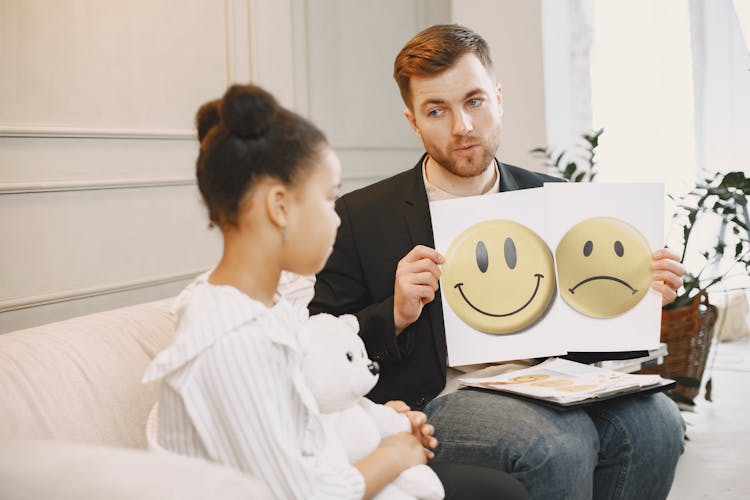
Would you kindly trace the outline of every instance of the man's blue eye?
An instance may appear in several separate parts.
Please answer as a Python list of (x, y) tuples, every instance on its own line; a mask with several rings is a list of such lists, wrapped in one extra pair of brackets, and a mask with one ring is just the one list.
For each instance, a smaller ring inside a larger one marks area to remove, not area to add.
[(478, 106), (481, 102), (482, 101), (478, 98), (473, 98), (468, 101), (468, 103), (472, 106)]
[(440, 116), (441, 112), (441, 110), (439, 109), (432, 109), (428, 114), (429, 116), (434, 117)]

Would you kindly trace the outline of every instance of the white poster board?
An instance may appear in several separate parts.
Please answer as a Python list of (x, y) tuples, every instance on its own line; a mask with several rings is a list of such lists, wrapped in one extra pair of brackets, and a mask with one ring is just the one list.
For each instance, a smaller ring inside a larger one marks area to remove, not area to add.
[[(511, 333), (489, 333), (476, 329), (459, 304), (455, 311), (448, 298), (456, 305), (456, 288), (473, 310), (488, 314), (491, 324), (494, 317), (509, 316), (537, 299), (532, 285), (519, 287), (517, 294), (508, 295), (508, 289), (504, 289), (505, 298), (495, 301), (491, 293), (478, 294), (463, 283), (445, 282), (450, 261), (442, 265), (441, 292), (449, 365), (454, 366), (558, 355), (571, 351), (617, 351), (654, 349), (659, 345), (660, 295), (649, 288), (633, 309), (609, 318), (592, 317), (575, 310), (561, 297), (558, 283), (546, 308), (530, 323)], [(430, 208), (436, 249), (443, 255), (450, 254), (454, 263), (457, 244), (480, 223), (495, 220), (512, 221), (526, 227), (541, 238), (553, 256), (558, 245), (568, 231), (582, 221), (594, 217), (611, 217), (637, 228), (653, 250), (663, 245), (663, 185), (657, 184), (548, 183), (544, 187), (472, 197), (466, 197), (430, 203)], [(513, 262), (496, 257), (503, 254), (502, 241), (485, 249), (476, 243), (477, 262), (482, 263), (481, 255), (488, 256), (490, 269), (477, 265), (479, 279), (487, 278), (498, 267), (517, 263), (522, 268), (523, 248), (511, 245)]]
[[(645, 237), (653, 251), (664, 245), (663, 209), (664, 203), (664, 189), (662, 183), (579, 183), (575, 184), (547, 183), (543, 189), (546, 193), (548, 223), (546, 228), (549, 241), (558, 243), (568, 229), (583, 220), (595, 216), (616, 218), (632, 225)], [(593, 318), (577, 312), (561, 299), (557, 304), (559, 310), (555, 320), (566, 329), (566, 348), (570, 351), (622, 351), (655, 349), (659, 346), (661, 307), (661, 295), (651, 288), (635, 307), (620, 315), (609, 319)]]

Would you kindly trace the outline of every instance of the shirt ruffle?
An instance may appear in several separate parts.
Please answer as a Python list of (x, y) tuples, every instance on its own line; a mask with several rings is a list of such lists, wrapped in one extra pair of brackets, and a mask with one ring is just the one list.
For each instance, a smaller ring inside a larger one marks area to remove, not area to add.
[(239, 328), (254, 323), (253, 328), (265, 335), (273, 342), (284, 346), (294, 351), (299, 351), (298, 336), (302, 323), (307, 319), (307, 308), (294, 308), (284, 297), (280, 297), (273, 307), (268, 307), (231, 286), (210, 284), (208, 281), (209, 271), (199, 276), (178, 295), (172, 308), (177, 320), (177, 335), (173, 344), (158, 354), (147, 368), (142, 379), (144, 383), (157, 380), (177, 370), (194, 359), (225, 335)]

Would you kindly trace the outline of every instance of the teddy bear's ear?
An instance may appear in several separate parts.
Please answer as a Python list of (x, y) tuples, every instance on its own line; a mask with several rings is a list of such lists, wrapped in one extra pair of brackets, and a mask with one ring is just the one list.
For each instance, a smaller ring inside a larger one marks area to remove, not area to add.
[(307, 348), (313, 341), (315, 336), (325, 331), (327, 322), (335, 318), (329, 314), (321, 313), (323, 314), (314, 315), (309, 317), (305, 320), (299, 333), (298, 340), (304, 351), (308, 349)]
[(359, 324), (357, 319), (355, 315), (346, 314), (338, 317), (341, 320), (352, 328), (355, 333), (359, 331)]

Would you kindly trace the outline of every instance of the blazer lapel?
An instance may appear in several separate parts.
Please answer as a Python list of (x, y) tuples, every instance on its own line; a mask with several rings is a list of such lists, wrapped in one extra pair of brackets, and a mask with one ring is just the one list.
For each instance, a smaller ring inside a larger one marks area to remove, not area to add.
[[(412, 174), (403, 185), (403, 211), (406, 223), (412, 242), (412, 246), (424, 245), (434, 249), (434, 238), (432, 230), (431, 216), (422, 173), (422, 166), (425, 156), (424, 154), (412, 170)], [(446, 371), (447, 352), (440, 291), (439, 289), (432, 303), (428, 304), (422, 312), (428, 314), (426, 320), (430, 324), (434, 343), (442, 376), (445, 377)]]
[(431, 223), (428, 201), (424, 185), (422, 173), (422, 163), (424, 159), (424, 154), (412, 170), (407, 182), (404, 183), (402, 193), (404, 208), (403, 212), (411, 240), (413, 246), (420, 245), (434, 247), (434, 240)]
[(512, 174), (509, 169), (505, 164), (499, 162), (496, 157), (495, 161), (499, 168), (500, 181), (499, 186), (499, 191), (501, 192), (514, 191), (519, 189), (520, 187), (518, 182)]

